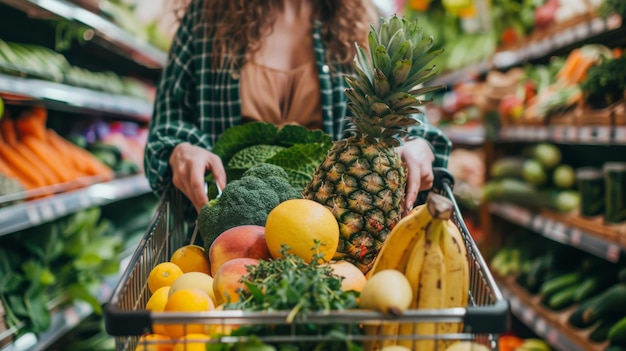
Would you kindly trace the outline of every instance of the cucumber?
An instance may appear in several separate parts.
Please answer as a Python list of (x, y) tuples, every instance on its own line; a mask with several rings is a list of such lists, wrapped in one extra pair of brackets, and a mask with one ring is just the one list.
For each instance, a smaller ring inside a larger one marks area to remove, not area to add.
[(589, 340), (595, 342), (603, 342), (607, 340), (609, 333), (611, 329), (616, 323), (618, 319), (612, 318), (608, 318), (600, 321), (594, 328), (589, 335)]
[(526, 278), (525, 287), (529, 292), (529, 293), (534, 294), (538, 293), (541, 286), (548, 271), (548, 267), (549, 261), (546, 257), (540, 257), (535, 259), (532, 263)]
[(613, 285), (616, 281), (614, 273), (610, 272), (609, 273), (605, 273), (587, 277), (578, 285), (577, 290), (574, 296), (574, 300), (577, 304)]
[(592, 324), (603, 318), (613, 317), (617, 317), (626, 315), (626, 284), (621, 283), (615, 285), (597, 296), (600, 298), (594, 303), (584, 309), (582, 316), (584, 322)]
[(563, 290), (563, 289), (575, 286), (580, 283), (580, 274), (577, 272), (571, 272), (557, 276), (545, 281), (541, 286), (540, 291), (539, 291), (545, 301), (549, 301), (550, 298), (555, 294)]
[(551, 309), (557, 311), (561, 310), (570, 306), (574, 303), (574, 296), (577, 290), (577, 284), (566, 287), (562, 290), (558, 291), (548, 298), (547, 302), (547, 306)]
[(570, 315), (567, 320), (570, 325), (576, 328), (582, 329), (589, 327), (594, 323), (587, 323), (583, 317), (584, 312), (588, 307), (593, 305), (597, 303), (601, 298), (603, 298), (602, 294), (597, 294), (592, 297), (585, 300), (581, 302), (579, 306)]
[(499, 159), (494, 162), (490, 169), (490, 175), (494, 178), (514, 178), (523, 179), (523, 166), (525, 161), (522, 157), (510, 156), (508, 157), (504, 157)]
[(613, 344), (626, 345), (626, 316), (618, 320), (610, 329), (607, 336), (611, 343)]

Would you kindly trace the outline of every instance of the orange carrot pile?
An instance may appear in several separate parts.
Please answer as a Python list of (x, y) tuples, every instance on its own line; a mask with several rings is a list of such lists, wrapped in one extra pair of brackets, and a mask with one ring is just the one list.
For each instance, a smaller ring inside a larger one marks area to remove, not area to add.
[(68, 184), (68, 188), (75, 188), (85, 177), (98, 176), (103, 181), (113, 179), (115, 173), (90, 153), (60, 136), (54, 131), (46, 127), (47, 112), (44, 108), (34, 107), (16, 118), (11, 118), (7, 116), (0, 121), (0, 173), (15, 178), (28, 190), (61, 184)]

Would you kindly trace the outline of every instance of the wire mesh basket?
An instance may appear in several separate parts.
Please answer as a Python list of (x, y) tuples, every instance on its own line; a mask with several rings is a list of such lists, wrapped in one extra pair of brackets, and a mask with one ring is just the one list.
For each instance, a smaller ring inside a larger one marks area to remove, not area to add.
[[(234, 310), (217, 310), (199, 313), (149, 312), (145, 307), (150, 295), (147, 283), (149, 273), (157, 264), (167, 261), (176, 249), (189, 243), (188, 229), (181, 210), (182, 194), (175, 190), (170, 190), (162, 197), (152, 220), (104, 310), (106, 332), (115, 337), (117, 350), (136, 350), (141, 336), (153, 332), (153, 326), (157, 324), (198, 325), (226, 330), (243, 326), (266, 325), (276, 326), (274, 335), (224, 336), (211, 339), (208, 343), (223, 345), (259, 341), (274, 345), (299, 345), (301, 348), (284, 348), (289, 350), (373, 350), (390, 339), (401, 338), (409, 339), (416, 343), (421, 340), (472, 341), (483, 345), (492, 350), (497, 350), (498, 335), (506, 331), (508, 327), (508, 303), (503, 297), (464, 222), (452, 191), (454, 179), (446, 170), (436, 169), (434, 191), (451, 199), (455, 208), (453, 220), (464, 237), (470, 271), (469, 301), (467, 307), (430, 310), (408, 310), (396, 317), (371, 310), (361, 309), (307, 313), (304, 317), (288, 320), (289, 311), (257, 312)], [(420, 335), (414, 333), (404, 336), (364, 333), (363, 326), (390, 323), (410, 323), (414, 328), (417, 323), (463, 323), (463, 331), (451, 334)], [(341, 326), (339, 334), (318, 332), (329, 326)], [(434, 343), (433, 350), (444, 350), (441, 343)], [(303, 325), (316, 332), (302, 333)], [(230, 348), (217, 348), (214, 350), (230, 350)], [(158, 341), (141, 341), (149, 343), (158, 343)]]

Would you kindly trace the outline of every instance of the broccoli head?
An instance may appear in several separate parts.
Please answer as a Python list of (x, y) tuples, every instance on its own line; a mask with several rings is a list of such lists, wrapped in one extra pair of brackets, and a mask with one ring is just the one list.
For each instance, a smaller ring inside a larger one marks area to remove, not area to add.
[(247, 175), (237, 180), (231, 181), (225, 186), (219, 199), (212, 200), (203, 207), (198, 217), (198, 229), (207, 250), (218, 235), (228, 229), (241, 225), (260, 225), (264, 227), (268, 213), (281, 202), (288, 199), (302, 197), (299, 193), (292, 188), (286, 179), (275, 176), (270, 176), (266, 180), (253, 175)]
[(267, 179), (273, 176), (280, 177), (288, 180), (288, 175), (286, 171), (281, 167), (273, 164), (265, 163), (260, 163), (251, 167), (243, 173), (243, 176), (255, 176), (262, 179)]

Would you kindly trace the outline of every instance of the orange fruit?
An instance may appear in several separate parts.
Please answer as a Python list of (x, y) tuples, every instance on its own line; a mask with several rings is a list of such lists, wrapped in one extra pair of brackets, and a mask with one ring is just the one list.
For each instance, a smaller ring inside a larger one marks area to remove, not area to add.
[(178, 248), (172, 255), (169, 261), (179, 266), (183, 273), (192, 272), (200, 272), (210, 274), (210, 266), (208, 257), (203, 247), (196, 245), (188, 245)]
[(184, 336), (177, 341), (172, 351), (206, 351), (206, 343), (210, 341), (210, 336), (205, 334), (197, 333), (192, 333)]
[[(237, 325), (221, 323), (217, 324), (205, 324), (205, 334), (213, 336), (225, 336), (232, 335), (230, 334), (240, 326)], [(224, 311), (224, 303), (215, 307), (214, 311)]]
[(339, 240), (339, 225), (331, 211), (323, 205), (312, 200), (304, 199), (291, 199), (281, 203), (272, 210), (268, 215), (265, 226), (265, 234), (267, 245), (273, 258), (282, 258), (281, 247), (284, 243), (289, 249), (288, 252), (300, 257), (308, 263), (312, 262), (316, 246), (315, 241), (319, 241), (320, 245), (317, 249), (323, 256), (323, 262), (331, 261), (336, 251)]
[(136, 346), (135, 351), (172, 351), (174, 344), (168, 336), (157, 334), (147, 334), (140, 337)]
[(348, 291), (353, 290), (361, 292), (367, 280), (365, 276), (361, 270), (353, 264), (347, 261), (335, 261), (330, 263), (330, 267), (333, 269), (333, 273), (339, 276), (343, 277), (341, 287), (343, 291)]
[[(197, 289), (181, 289), (170, 295), (164, 309), (164, 312), (181, 312), (185, 313), (190, 312), (203, 312), (210, 311), (216, 307), (210, 297), (204, 291)], [(198, 333), (202, 333), (205, 329), (205, 325), (201, 324), (189, 324), (165, 324), (164, 326), (168, 336), (174, 339), (178, 339), (187, 334)]]
[(170, 287), (169, 295), (173, 294), (174, 292), (183, 289), (189, 289), (196, 288), (201, 290), (208, 294), (211, 298), (214, 303), (216, 301), (214, 293), (213, 284), (213, 278), (209, 275), (205, 273), (199, 272), (189, 272), (183, 274), (174, 281)]
[(182, 270), (175, 264), (170, 262), (164, 262), (157, 265), (153, 268), (149, 274), (148, 279), (148, 284), (149, 290), (153, 293), (161, 287), (165, 286), (169, 286), (179, 277), (183, 274)]
[[(154, 312), (163, 312), (168, 299), (170, 288), (169, 286), (163, 286), (155, 291), (149, 299), (146, 305), (146, 310)], [(166, 333), (164, 325), (160, 324), (154, 324), (153, 329), (154, 333), (159, 334), (165, 335)]]

